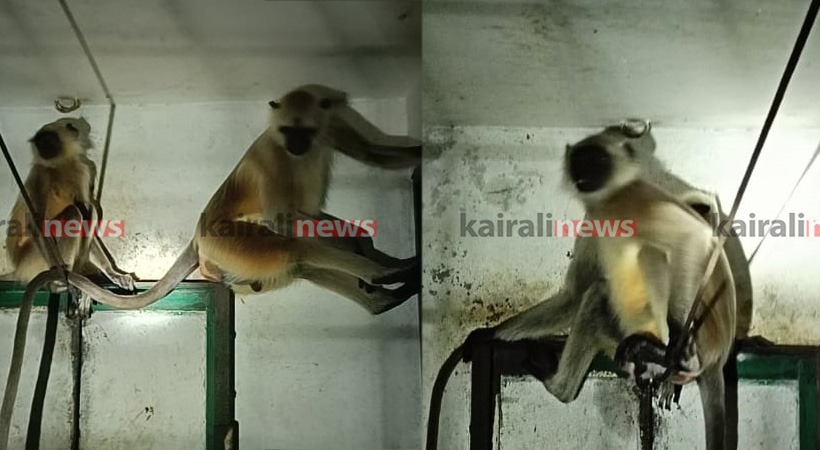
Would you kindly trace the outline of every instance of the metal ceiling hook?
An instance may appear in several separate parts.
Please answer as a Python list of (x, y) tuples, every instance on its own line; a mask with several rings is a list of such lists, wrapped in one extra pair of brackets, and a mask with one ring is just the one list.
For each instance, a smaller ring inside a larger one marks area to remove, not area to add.
[(75, 97), (65, 96), (60, 96), (55, 100), (54, 104), (55, 108), (61, 113), (69, 113), (74, 111), (80, 108), (81, 104), (81, 100)]
[(623, 120), (620, 124), (620, 128), (628, 138), (639, 138), (650, 132), (651, 128), (651, 122), (647, 119), (640, 119), (631, 118)]

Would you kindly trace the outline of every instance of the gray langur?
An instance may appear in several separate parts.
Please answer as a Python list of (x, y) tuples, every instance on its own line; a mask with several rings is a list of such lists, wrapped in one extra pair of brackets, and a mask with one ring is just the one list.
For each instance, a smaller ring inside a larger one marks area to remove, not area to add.
[[(292, 235), (289, 228), (295, 220), (340, 220), (322, 211), (328, 191), (334, 154), (337, 150), (369, 165), (390, 169), (414, 168), (421, 163), (421, 143), (411, 137), (385, 135), (351, 107), (346, 93), (320, 85), (306, 85), (290, 91), (279, 100), (269, 102), (272, 115), (270, 125), (254, 142), (205, 207), (192, 239), (165, 275), (146, 291), (135, 295), (120, 295), (108, 291), (76, 272), (68, 272), (68, 283), (87, 297), (119, 309), (140, 309), (164, 297), (198, 267), (206, 279), (227, 284), (237, 292), (256, 293), (280, 288), (298, 279), (305, 279), (354, 301), (372, 314), (380, 314), (398, 306), (420, 290), (420, 269), (417, 256), (400, 260), (375, 249), (371, 236), (358, 234), (354, 237), (301, 237)], [(31, 279), (22, 302), (30, 305), (38, 289), (47, 283), (60, 283), (62, 273), (54, 269), (35, 276), (44, 266), (29, 272), (25, 281)], [(18, 324), (13, 352), (22, 354), (25, 344), (25, 332)], [(22, 357), (12, 359), (10, 375), (19, 378), (22, 361)], [(15, 401), (16, 383), (7, 384), (5, 400)], [(211, 232), (213, 223), (220, 230), (230, 229), (228, 233)], [(6, 427), (10, 424), (10, 411), (1, 424)], [(80, 184), (86, 183), (80, 174), (73, 174)], [(75, 130), (56, 132), (71, 136)]]
[[(588, 217), (593, 223), (601, 221), (631, 225), (633, 229), (615, 236), (598, 236), (594, 241), (603, 278), (589, 290), (591, 296), (605, 297), (617, 330), (590, 330), (588, 325), (580, 329), (582, 333), (598, 334), (598, 347), (641, 383), (659, 381), (669, 371), (669, 382), (683, 386), (697, 378), (704, 410), (707, 448), (715, 450), (725, 448), (726, 425), (723, 377), (723, 367), (732, 351), (735, 334), (735, 294), (732, 276), (725, 254), (721, 249), (716, 269), (710, 275), (702, 295), (709, 300), (700, 304), (699, 313), (703, 318), (703, 325), (695, 333), (677, 337), (685, 340), (683, 354), (674, 354), (666, 347), (670, 345), (670, 325), (682, 329), (691, 310), (710, 256), (718, 243), (710, 224), (689, 206), (656, 185), (643, 179), (639, 165), (635, 161), (635, 150), (627, 141), (598, 139), (566, 147), (565, 163), (567, 180), (583, 203)], [(580, 334), (577, 328), (572, 330), (560, 363), (573, 356), (574, 339)], [(554, 380), (550, 377), (543, 381), (548, 386)]]
[[(24, 185), (36, 211), (46, 221), (59, 221), (88, 222), (96, 220), (101, 211), (91, 198), (96, 175), (96, 166), (86, 155), (92, 145), (89, 137), (90, 126), (84, 118), (63, 118), (41, 127), (30, 141), (33, 152), (33, 163)], [(38, 235), (44, 224), (37, 228), (21, 193), (12, 209), (6, 241), (6, 251), (13, 268), (13, 272), (0, 276), (3, 281), (12, 281), (26, 284), (51, 267), (46, 257), (43, 236)], [(132, 276), (119, 270), (97, 235), (83, 234), (79, 236), (56, 236), (55, 241), (61, 261), (67, 270), (90, 275), (101, 273), (121, 288), (133, 291), (134, 281)], [(24, 296), (20, 308), (11, 363), (0, 416), (0, 448), (5, 450), (24, 356), (26, 335), (33, 299), (33, 294)], [(65, 290), (63, 278), (59, 276), (50, 280), (52, 290)]]
[[(594, 237), (578, 237), (564, 284), (558, 293), (537, 305), (505, 321), (493, 328), (494, 337), (505, 340), (537, 339), (560, 333), (570, 328), (569, 336), (554, 373), (543, 379), (545, 387), (563, 403), (577, 398), (591, 362), (600, 350), (613, 355), (619, 342), (627, 337), (624, 332), (651, 331), (632, 322), (626, 331), (615, 307), (610, 302), (613, 285), (600, 281), (606, 279), (599, 247)], [(713, 220), (725, 218), (709, 196), (668, 172), (654, 156), (655, 144), (647, 123), (642, 126), (632, 124), (609, 127), (599, 133), (588, 137), (568, 148), (568, 155), (574, 149), (588, 149), (587, 156), (592, 161), (610, 158), (615, 148), (618, 157), (628, 161), (629, 178), (637, 177), (658, 188), (652, 192), (664, 192), (669, 203), (679, 203), (674, 209), (682, 212), (691, 207), (699, 216)], [(722, 368), (727, 335), (723, 333), (719, 345), (690, 346), (689, 356), (705, 347), (717, 350), (697, 363), (705, 372), (691, 373), (697, 376), (707, 420), (707, 437), (711, 448), (723, 448), (723, 439), (726, 422), (709, 416), (721, 417), (724, 406)], [(736, 302), (732, 306), (736, 313), (731, 315), (734, 323), (718, 322), (718, 329), (732, 333), (732, 337), (746, 337), (751, 323), (752, 307), (752, 290), (747, 261), (737, 237), (729, 237), (724, 248), (727, 273)], [(680, 302), (672, 310), (664, 311), (662, 307), (647, 315), (634, 316), (644, 320), (649, 316), (661, 342), (668, 341), (668, 331), (662, 317), (668, 311), (673, 325), (682, 325), (680, 314), (688, 313), (687, 302)], [(654, 267), (665, 260), (659, 254), (650, 252), (644, 255), (643, 267)], [(650, 287), (657, 289), (656, 296), (669, 289), (662, 284)], [(584, 219), (591, 219), (588, 211)], [(691, 210), (685, 214), (691, 218)]]

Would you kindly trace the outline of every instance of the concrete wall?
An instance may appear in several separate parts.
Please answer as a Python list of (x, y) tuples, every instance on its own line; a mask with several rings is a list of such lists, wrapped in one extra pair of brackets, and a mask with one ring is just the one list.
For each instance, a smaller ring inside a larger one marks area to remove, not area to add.
[[(57, 342), (55, 346), (50, 380), (45, 399), (41, 433), (41, 448), (65, 448), (70, 441), (72, 407), (71, 328), (62, 320), (58, 322)], [(14, 449), (25, 448), (25, 437), (27, 430), (30, 408), (43, 345), (46, 320), (46, 308), (35, 308), (32, 313), (28, 333), (28, 345), (18, 390), (18, 396), (10, 429), (9, 448)], [(11, 343), (13, 339), (17, 317), (17, 310), (0, 310), (0, 375), (0, 379), (5, 387), (12, 350)]]
[[(544, 388), (530, 379), (508, 378), (503, 381), (498, 416), (501, 423), (495, 447), (500, 450), (533, 450), (546, 448), (565, 449), (640, 449), (637, 400), (632, 393), (632, 383), (622, 379), (592, 376), (588, 380), (577, 400), (570, 404), (562, 404), (548, 394)], [(797, 387), (795, 382), (758, 383), (742, 381), (739, 386), (739, 436), (738, 449), (760, 450), (799, 449)], [(656, 429), (655, 448), (659, 450), (680, 450), (703, 449), (705, 440), (701, 404), (695, 387), (684, 388), (679, 407), (674, 404), (671, 410), (660, 410)]]
[[(258, 296), (237, 299), (237, 411), (243, 448), (419, 448), (420, 361), (417, 301), (413, 300), (383, 316), (372, 317), (352, 302), (302, 281), (283, 290)], [(102, 199), (106, 219), (126, 219), (126, 237), (105, 240), (120, 266), (144, 279), (156, 279), (164, 273), (190, 238), (202, 207), (267, 123), (268, 106), (263, 102), (159, 105), (119, 105)], [(139, 422), (141, 444), (147, 445), (177, 433), (170, 441), (186, 447), (200, 442), (204, 407), (202, 341), (204, 326), (194, 317), (170, 316), (156, 323), (145, 321), (144, 316), (118, 316), (114, 319), (95, 314), (86, 330), (92, 362), (86, 375), (84, 389), (91, 392), (88, 428), (96, 434), (87, 443), (107, 443)], [(343, 218), (376, 218), (379, 224), (376, 246), (400, 258), (413, 255), (413, 202), (409, 172), (381, 172), (339, 155), (326, 211)], [(31, 159), (26, 140), (43, 124), (60, 117), (52, 108), (0, 109), (0, 128), (24, 177)], [(402, 97), (356, 101), (354, 106), (388, 133), (407, 133), (411, 106)], [(98, 149), (93, 156), (99, 164), (108, 110), (98, 107), (84, 107), (80, 110), (91, 122)], [(0, 176), (0, 207), (9, 212), (18, 190), (9, 176)], [(119, 377), (124, 361), (144, 362), (146, 370), (133, 369), (126, 384)], [(12, 328), (3, 326), (0, 348), (11, 347)], [(25, 385), (21, 388), (22, 410), (27, 411), (31, 396)], [(36, 344), (31, 345), (27, 365), (39, 360)], [(154, 406), (154, 419), (146, 420), (144, 406)], [(68, 396), (69, 383), (51, 390)], [(120, 394), (140, 398), (124, 406)], [(0, 261), (0, 273), (8, 269), (5, 253)], [(163, 366), (168, 376), (157, 375)], [(144, 343), (151, 352), (138, 350)]]

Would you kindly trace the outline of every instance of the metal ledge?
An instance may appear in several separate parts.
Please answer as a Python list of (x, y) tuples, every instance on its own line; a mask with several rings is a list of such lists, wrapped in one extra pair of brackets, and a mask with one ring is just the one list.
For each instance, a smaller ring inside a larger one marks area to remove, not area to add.
[[(492, 450), (497, 395), (500, 393), (501, 376), (529, 376), (532, 372), (533, 362), (551, 354), (556, 362), (566, 339), (559, 337), (547, 340), (507, 342), (484, 339), (477, 339), (471, 342), (470, 352), (472, 361), (471, 392), (470, 450)], [(800, 450), (820, 450), (820, 394), (820, 346), (763, 345), (751, 340), (739, 340), (736, 345), (739, 350), (736, 360), (737, 379), (762, 381), (769, 380), (794, 380), (798, 382)], [(618, 370), (610, 359), (599, 354), (591, 365), (590, 371), (618, 374)]]
[[(235, 418), (235, 304), (233, 292), (225, 286), (217, 283), (191, 281), (182, 283), (163, 299), (143, 309), (148, 311), (167, 313), (181, 313), (204, 312), (206, 316), (206, 379), (205, 383), (206, 407), (206, 449), (225, 449), (225, 438), (228, 432), (232, 430), (233, 449), (238, 449), (238, 424)], [(0, 309), (15, 309), (19, 307), (25, 287), (16, 283), (0, 282)], [(36, 294), (34, 305), (44, 307), (48, 304), (49, 292), (42, 290)], [(116, 313), (127, 312), (96, 303), (93, 307), (94, 312)], [(141, 282), (136, 284), (139, 291), (151, 286), (154, 282)], [(65, 294), (60, 294), (60, 303), (63, 309), (67, 303), (69, 297)], [(115, 286), (103, 286), (115, 291)]]

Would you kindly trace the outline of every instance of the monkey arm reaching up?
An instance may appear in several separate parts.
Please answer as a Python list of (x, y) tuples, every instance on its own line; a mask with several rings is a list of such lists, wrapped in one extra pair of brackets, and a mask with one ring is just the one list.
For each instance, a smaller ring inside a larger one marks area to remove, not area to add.
[(357, 111), (346, 105), (331, 121), (330, 126), (334, 136), (334, 146), (341, 152), (368, 165), (390, 170), (412, 168), (420, 165), (422, 146), (417, 140), (406, 136), (393, 136), (385, 134), (368, 122)]
[[(309, 85), (292, 90), (279, 100), (270, 102), (271, 124), (252, 145), (207, 205), (193, 238), (166, 274), (147, 291), (134, 295), (120, 295), (109, 292), (77, 273), (69, 273), (68, 283), (99, 302), (121, 309), (139, 309), (161, 299), (198, 267), (207, 278), (239, 288), (249, 286), (256, 293), (284, 286), (296, 279), (305, 279), (352, 300), (373, 314), (380, 314), (401, 304), (419, 291), (417, 259), (400, 260), (372, 251), (372, 241), (362, 240), (354, 246), (345, 241), (314, 237), (299, 238), (278, 233), (268, 227), (280, 214), (295, 217), (298, 210), (313, 216), (321, 215), (329, 187), (334, 148), (363, 162), (387, 169), (414, 167), (420, 163), (420, 143), (412, 138), (385, 135), (349, 107), (346, 93), (325, 86)], [(41, 180), (65, 184), (61, 189), (44, 189), (40, 206), (49, 219), (63, 210), (73, 218), (78, 204), (87, 209), (91, 202), (92, 167), (87, 167), (84, 152), (90, 145), (87, 121), (62, 119), (43, 127), (33, 139), (34, 147), (40, 153), (27, 183), (30, 190), (39, 189)], [(127, 274), (115, 273), (115, 266), (97, 240), (79, 241), (63, 240), (60, 250), (72, 270), (73, 257), (90, 249), (89, 257), (116, 283), (129, 289), (134, 284)], [(21, 237), (8, 245), (15, 267), (14, 280), (27, 282), (50, 267), (31, 240)], [(30, 305), (40, 284), (59, 281), (55, 270), (43, 274), (26, 291), (18, 325), (10, 377), (19, 377)], [(6, 443), (16, 382), (7, 385), (0, 428), (0, 442)], [(200, 232), (213, 221), (231, 226), (233, 231), (225, 236)], [(393, 290), (384, 286), (398, 283), (403, 285)], [(18, 206), (14, 216), (24, 215)], [(77, 193), (65, 198), (64, 192)]]
[[(143, 307), (161, 298), (198, 267), (206, 278), (238, 287), (250, 286), (253, 292), (262, 292), (281, 287), (299, 278), (306, 279), (350, 298), (373, 313), (381, 313), (403, 302), (418, 291), (419, 283), (415, 281), (417, 258), (401, 260), (371, 250), (372, 242), (363, 237), (353, 244), (337, 238), (295, 237), (287, 230), (277, 229), (276, 224), (290, 225), (290, 220), (301, 217), (321, 217), (329, 185), (334, 148), (354, 153), (367, 160), (370, 149), (392, 149), (394, 156), (377, 158), (383, 168), (411, 167), (419, 163), (419, 143), (410, 137), (387, 137), (348, 106), (347, 93), (319, 85), (307, 85), (293, 90), (278, 100), (271, 101), (271, 124), (255, 141), (211, 199), (203, 212), (194, 237), (168, 273), (151, 289), (135, 296), (116, 296), (79, 279), (76, 284), (99, 301), (117, 307)], [(234, 231), (226, 235), (214, 235), (206, 231), (212, 223), (225, 224)], [(403, 283), (406, 288), (390, 290), (376, 286)]]

